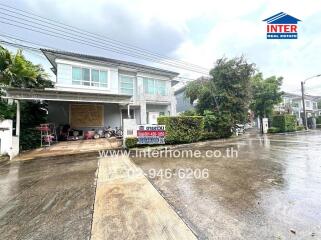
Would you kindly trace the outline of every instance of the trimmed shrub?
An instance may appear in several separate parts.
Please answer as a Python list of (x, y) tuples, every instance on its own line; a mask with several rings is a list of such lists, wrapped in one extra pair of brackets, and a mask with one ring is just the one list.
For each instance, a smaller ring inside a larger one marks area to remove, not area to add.
[(204, 131), (202, 134), (202, 140), (206, 140), (217, 139), (221, 138), (218, 133), (214, 132), (210, 132)]
[(135, 137), (129, 137), (125, 139), (125, 146), (128, 148), (132, 148), (137, 146), (138, 139)]
[(165, 141), (167, 144), (184, 143), (188, 143), (195, 142), (201, 139), (204, 127), (204, 118), (201, 116), (176, 116), (172, 117), (168, 116), (162, 116), (158, 118), (158, 124), (166, 126), (166, 132)]
[(289, 132), (296, 131), (296, 127), (297, 123), (296, 117), (293, 115), (285, 114), (287, 115), (277, 115), (273, 116), (273, 121), (272, 119), (273, 127), (278, 128), (279, 128), (280, 132)]
[(216, 137), (214, 138), (209, 138), (207, 139), (225, 138), (229, 137), (233, 134), (231, 131), (232, 124), (230, 120), (231, 118), (229, 114), (225, 113), (220, 113), (209, 111), (205, 111), (204, 113), (205, 117), (204, 115), (205, 132), (207, 132), (210, 134), (204, 134), (208, 136), (212, 135)]
[(268, 133), (276, 133), (280, 132), (280, 129), (275, 127), (272, 127), (268, 129)]
[(304, 126), (297, 126), (296, 129), (296, 131), (303, 131), (305, 129)]
[(193, 109), (189, 110), (187, 110), (183, 112), (180, 113), (179, 116), (197, 116), (197, 112)]

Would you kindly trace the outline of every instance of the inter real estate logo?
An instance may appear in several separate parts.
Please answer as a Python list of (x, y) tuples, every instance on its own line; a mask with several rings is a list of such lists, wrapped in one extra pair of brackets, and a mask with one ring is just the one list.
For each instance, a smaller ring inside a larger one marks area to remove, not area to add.
[(298, 34), (297, 29), (298, 29), (298, 25), (297, 23), (302, 20), (300, 20), (287, 14), (283, 12), (281, 12), (277, 14), (264, 20), (262, 20), (267, 22), (267, 39), (296, 39), (298, 38)]

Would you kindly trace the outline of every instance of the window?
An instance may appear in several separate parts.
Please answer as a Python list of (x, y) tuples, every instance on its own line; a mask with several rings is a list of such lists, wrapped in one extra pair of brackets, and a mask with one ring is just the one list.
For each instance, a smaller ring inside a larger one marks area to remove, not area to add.
[(106, 88), (107, 88), (108, 83), (107, 76), (107, 71), (98, 70), (92, 69), (91, 72), (91, 86)]
[(299, 107), (299, 103), (297, 102), (292, 102), (292, 107), (298, 108)]
[(156, 80), (155, 82), (157, 95), (158, 94), (162, 96), (165, 96), (166, 94), (166, 82), (164, 81)]
[(133, 95), (134, 91), (134, 83), (135, 77), (133, 76), (123, 75), (119, 75), (120, 81), (120, 92), (124, 94), (126, 94)]
[(162, 80), (160, 80), (149, 78), (144, 78), (143, 85), (144, 83), (144, 93), (152, 95), (157, 95), (166, 96), (166, 82)]
[(306, 101), (306, 106), (307, 108), (311, 108), (311, 101), (307, 100)]
[(76, 67), (72, 67), (72, 84), (75, 85), (91, 86), (98, 87), (107, 88), (108, 86), (108, 73), (109, 72), (100, 70), (84, 68)]
[(89, 72), (90, 70), (86, 68), (73, 67), (72, 70), (72, 83), (75, 85), (81, 85), (90, 86), (90, 76)]

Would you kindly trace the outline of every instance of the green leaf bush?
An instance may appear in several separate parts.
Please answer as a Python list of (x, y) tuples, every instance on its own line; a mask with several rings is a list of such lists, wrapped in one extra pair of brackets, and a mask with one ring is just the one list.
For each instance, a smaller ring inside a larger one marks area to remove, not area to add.
[(277, 115), (273, 116), (272, 125), (272, 127), (278, 128), (280, 131), (281, 132), (291, 132), (296, 131), (297, 127), (297, 121), (296, 116), (287, 114), (283, 115)]
[(138, 140), (136, 137), (129, 137), (125, 139), (125, 144), (126, 148), (132, 148), (137, 146)]
[(225, 138), (229, 137), (232, 135), (231, 128), (232, 127), (231, 116), (227, 113), (222, 113), (214, 112), (206, 110), (205, 112), (204, 110), (204, 132), (203, 137), (204, 135), (204, 140), (208, 139), (212, 139)]
[(268, 129), (268, 133), (279, 133), (280, 131), (280, 129), (276, 127), (272, 127)]
[(166, 129), (165, 143), (168, 144), (184, 143), (188, 143), (195, 142), (202, 139), (202, 136), (204, 128), (204, 118), (201, 116), (176, 116), (172, 117), (168, 116), (162, 116), (158, 118), (158, 125), (165, 125)]
[(304, 130), (304, 126), (297, 126), (296, 129), (296, 131), (303, 131)]

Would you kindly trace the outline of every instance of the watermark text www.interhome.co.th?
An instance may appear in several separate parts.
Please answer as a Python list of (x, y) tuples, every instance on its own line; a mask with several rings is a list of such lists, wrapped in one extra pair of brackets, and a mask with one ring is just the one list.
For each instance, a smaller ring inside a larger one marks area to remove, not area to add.
[(166, 147), (161, 150), (149, 148), (142, 149), (126, 150), (99, 150), (99, 158), (125, 156), (139, 158), (238, 158), (238, 151), (232, 147), (223, 149), (216, 149), (204, 150), (202, 151), (198, 149), (171, 149)]

